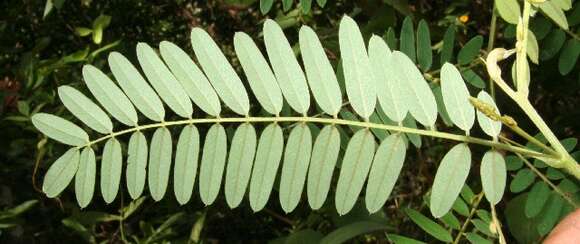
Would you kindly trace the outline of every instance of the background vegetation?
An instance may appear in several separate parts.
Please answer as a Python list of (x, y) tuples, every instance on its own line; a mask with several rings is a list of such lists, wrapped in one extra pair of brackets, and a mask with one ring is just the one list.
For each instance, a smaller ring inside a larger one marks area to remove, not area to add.
[[(40, 190), (40, 183), (47, 168), (66, 147), (45, 138), (32, 127), (29, 117), (40, 110), (62, 115), (65, 110), (58, 100), (56, 90), (59, 85), (82, 83), (81, 68), (84, 63), (104, 67), (109, 51), (119, 51), (135, 61), (135, 46), (138, 41), (155, 45), (163, 40), (169, 40), (189, 51), (189, 29), (199, 26), (207, 30), (221, 47), (237, 69), (241, 70), (233, 52), (233, 33), (241, 30), (259, 39), (264, 18), (275, 19), (284, 29), (291, 43), (297, 43), (298, 28), (303, 24), (311, 25), (319, 35), (333, 64), (338, 65), (338, 23), (344, 14), (356, 19), (366, 37), (373, 33), (403, 44), (405, 16), (416, 26), (420, 19), (425, 20), (430, 30), (434, 57), (433, 68), (425, 74), (436, 78), (441, 58), (444, 35), (450, 27), (456, 32), (453, 59), (459, 62), (472, 91), (487, 89), (488, 77), (477, 56), (485, 57), (489, 41), (494, 40), (493, 46), (513, 47), (515, 40), (515, 26), (497, 18), (496, 38), (489, 38), (495, 1), (471, 0), (442, 1), (436, 0), (286, 1), (228, 0), (204, 1), (125, 1), (53, 0), (48, 2), (29, 0), (8, 0), (0, 2), (0, 171), (0, 243), (63, 242), (258, 242), (316, 242), (323, 237), (370, 243), (402, 240), (400, 235), (427, 242), (436, 242), (451, 234), (466, 233), (462, 241), (480, 242), (497, 241), (490, 231), (490, 206), (482, 200), (478, 163), (474, 162), (471, 175), (451, 215), (439, 220), (422, 219), (419, 214), (430, 216), (426, 204), (437, 166), (443, 155), (453, 144), (423, 137), (421, 149), (409, 149), (405, 165), (389, 201), (378, 214), (369, 215), (362, 204), (347, 215), (339, 218), (333, 204), (328, 204), (319, 211), (311, 211), (304, 201), (291, 214), (284, 214), (273, 195), (265, 211), (253, 213), (246, 201), (237, 209), (229, 209), (224, 199), (219, 199), (211, 207), (205, 207), (196, 196), (188, 205), (181, 206), (170, 196), (156, 203), (146, 196), (131, 203), (125, 189), (112, 205), (97, 200), (82, 211), (78, 208), (73, 191), (67, 191), (55, 199), (47, 199)], [(580, 22), (580, 7), (577, 2), (566, 14), (570, 30), (564, 30), (538, 12), (530, 24), (538, 43), (538, 65), (531, 64), (532, 82), (530, 88), (530, 100), (559, 138), (565, 138), (570, 151), (574, 151), (580, 132), (580, 74), (576, 60), (580, 51), (577, 26)], [(531, 242), (541, 240), (561, 217), (573, 210), (578, 203), (578, 182), (538, 161), (527, 164), (512, 155), (508, 160), (508, 188), (497, 210), (507, 241)], [(519, 125), (527, 131), (536, 131), (519, 109), (498, 90), (497, 102), (502, 112), (518, 119)], [(557, 186), (567, 199), (563, 199), (539, 177), (538, 173)], [(538, 203), (527, 203), (528, 194), (549, 200)], [(506, 132), (503, 136), (519, 141), (518, 137)], [(539, 208), (535, 214), (527, 212), (526, 208)], [(347, 116), (350, 108), (345, 107), (340, 115)], [(475, 50), (475, 56), (466, 59), (467, 55)], [(475, 36), (476, 43), (468, 45)], [(474, 152), (481, 155), (484, 150)]]

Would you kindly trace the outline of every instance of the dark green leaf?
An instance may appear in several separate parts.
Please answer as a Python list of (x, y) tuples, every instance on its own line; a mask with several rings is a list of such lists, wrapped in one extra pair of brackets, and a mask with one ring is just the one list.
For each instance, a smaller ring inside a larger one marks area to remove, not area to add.
[(480, 49), (482, 48), (483, 42), (483, 37), (479, 35), (475, 37), (474, 37), (467, 42), (459, 52), (458, 55), (458, 63), (461, 65), (465, 65), (471, 63), (479, 54)]
[(432, 236), (441, 241), (446, 242), (451, 242), (453, 239), (449, 232), (444, 228), (435, 222), (416, 211), (412, 209), (406, 208), (404, 211), (414, 223), (415, 223), (422, 229)]

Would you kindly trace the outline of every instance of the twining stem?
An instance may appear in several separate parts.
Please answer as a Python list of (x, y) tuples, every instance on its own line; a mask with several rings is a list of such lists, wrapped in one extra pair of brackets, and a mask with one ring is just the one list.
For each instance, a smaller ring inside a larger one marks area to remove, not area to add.
[(189, 119), (174, 121), (167, 121), (156, 123), (142, 125), (119, 131), (106, 135), (89, 142), (84, 146), (90, 146), (113, 137), (137, 131), (155, 128), (189, 124), (220, 123), (243, 123), (294, 122), (329, 124), (343, 125), (384, 130), (421, 135), (445, 139), (462, 142), (477, 144), (492, 147), (499, 149), (523, 154), (530, 157), (544, 159), (556, 159), (553, 155), (546, 154), (525, 148), (483, 139), (437, 131), (418, 129), (400, 126), (374, 123), (333, 118), (299, 117), (235, 117), (231, 118), (203, 118)]

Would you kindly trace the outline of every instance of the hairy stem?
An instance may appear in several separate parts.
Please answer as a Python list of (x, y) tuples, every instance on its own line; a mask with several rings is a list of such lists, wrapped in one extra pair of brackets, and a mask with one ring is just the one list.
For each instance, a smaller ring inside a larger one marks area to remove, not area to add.
[(167, 121), (137, 126), (127, 129), (111, 133), (89, 142), (84, 146), (90, 146), (110, 138), (142, 130), (179, 125), (193, 124), (222, 123), (257, 123), (280, 122), (299, 122), (308, 123), (331, 124), (352, 126), (385, 130), (389, 131), (407, 133), (433, 137), (462, 142), (477, 144), (497, 148), (503, 150), (519, 153), (531, 157), (543, 159), (547, 158), (551, 159), (555, 159), (553, 155), (546, 154), (525, 148), (483, 139), (437, 131), (410, 128), (401, 126), (380, 124), (376, 123), (348, 120), (333, 118), (299, 117), (236, 117), (232, 118), (205, 118), (189, 119), (174, 121)]

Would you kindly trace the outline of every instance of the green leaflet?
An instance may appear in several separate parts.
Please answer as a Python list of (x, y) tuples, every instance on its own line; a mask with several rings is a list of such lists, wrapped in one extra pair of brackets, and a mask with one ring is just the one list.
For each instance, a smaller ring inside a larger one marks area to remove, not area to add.
[(305, 183), (311, 155), (312, 147), (312, 136), (309, 127), (303, 123), (295, 126), (291, 131), (288, 138), (284, 155), (279, 191), (280, 203), (283, 210), (288, 213), (295, 209), (299, 202), (302, 195), (303, 187)]
[(452, 236), (447, 230), (435, 222), (425, 216), (419, 212), (409, 208), (405, 208), (405, 212), (414, 223), (416, 223), (419, 227), (425, 231), (430, 235), (443, 242), (452, 242), (453, 240)]
[(470, 241), (470, 243), (477, 244), (493, 244), (493, 242), (479, 235), (474, 232), (469, 232), (471, 233), (465, 233), (466, 239)]
[(69, 86), (63, 85), (58, 88), (58, 94), (60, 99), (66, 108), (75, 116), (85, 124), (94, 130), (102, 134), (107, 134), (112, 132), (113, 126), (111, 120), (103, 110), (83, 94), (77, 90)]
[(183, 128), (178, 140), (175, 153), (174, 177), (173, 181), (174, 187), (174, 191), (177, 201), (182, 205), (186, 203), (190, 200), (192, 193), (197, 171), (198, 158), (200, 146), (200, 137), (197, 128), (193, 125), (188, 125)]
[(296, 111), (301, 114), (306, 114), (307, 111), (310, 105), (310, 98), (305, 76), (288, 41), (285, 36), (280, 26), (273, 20), (267, 19), (263, 25), (264, 40), (268, 56), (280, 88), (289, 105)]
[(149, 190), (153, 199), (156, 201), (160, 201), (165, 194), (168, 183), (169, 173), (170, 173), (172, 150), (172, 142), (171, 135), (168, 129), (164, 127), (160, 127), (155, 131), (151, 141), (149, 162), (148, 167), (148, 182)]
[(51, 114), (41, 113), (36, 113), (31, 118), (33, 125), (41, 132), (48, 137), (65, 144), (73, 146), (83, 146), (89, 142), (89, 138), (86, 132), (76, 125), (67, 120), (63, 119), (60, 117)]
[(452, 62), (453, 57), (453, 53), (455, 38), (455, 32), (454, 25), (450, 25), (447, 29), (444, 35), (443, 44), (441, 51), (440, 58), (440, 63)]
[(148, 153), (148, 149), (147, 140), (141, 132), (137, 131), (131, 135), (129, 142), (128, 149), (128, 153), (126, 171), (126, 178), (127, 188), (130, 195), (132, 199), (136, 199), (140, 197), (143, 191), (145, 183), (146, 172)]
[(510, 184), (510, 191), (514, 193), (517, 193), (522, 191), (529, 187), (535, 180), (536, 176), (530, 169), (526, 168), (519, 170), (513, 179)]
[(209, 205), (214, 202), (219, 192), (223, 176), (223, 174), (227, 152), (227, 138), (224, 127), (220, 124), (214, 124), (207, 133), (203, 149), (200, 171), (200, 178), (199, 187), (201, 200), (205, 205)]
[(381, 209), (388, 198), (396, 182), (402, 168), (405, 159), (406, 149), (404, 138), (402, 134), (399, 133), (388, 136), (379, 146), (375, 155), (369, 174), (365, 198), (367, 210), (371, 213), (376, 212)]
[(479, 35), (478, 35), (469, 40), (463, 47), (459, 52), (457, 57), (458, 59), (458, 63), (461, 65), (466, 65), (472, 62), (479, 54), (480, 49), (482, 48), (483, 42), (483, 37)]
[(137, 112), (123, 91), (106, 75), (103, 72), (91, 65), (84, 65), (82, 71), (84, 81), (90, 91), (96, 99), (115, 119), (128, 126), (136, 126), (138, 121)]
[(446, 62), (442, 67), (441, 72), (441, 91), (446, 110), (449, 115), (450, 120), (456, 125), (468, 134), (474, 123), (475, 119), (475, 111), (469, 100), (470, 94), (461, 75), (455, 66)]
[(527, 46), (526, 52), (531, 61), (535, 64), (539, 64), (539, 51), (538, 42), (534, 33), (530, 30), (528, 31)]
[(169, 68), (193, 102), (205, 112), (213, 116), (217, 116), (221, 113), (221, 108), (218, 96), (206, 77), (197, 65), (192, 60), (187, 53), (173, 43), (166, 41), (162, 41), (159, 46), (161, 56)]
[(559, 71), (562, 75), (567, 75), (575, 66), (577, 62), (578, 58), (580, 54), (580, 41), (573, 39), (569, 39), (563, 47), (559, 59), (558, 67)]
[(539, 9), (549, 18), (551, 19), (559, 26), (563, 29), (568, 30), (569, 28), (565, 13), (564, 12), (561, 8), (556, 5), (553, 1), (547, 1), (539, 5)]
[(282, 94), (275, 77), (261, 52), (253, 41), (250, 36), (242, 32), (237, 32), (234, 36), (234, 46), (241, 65), (246, 75), (251, 88), (258, 101), (267, 112), (274, 115), (278, 115), (282, 109), (283, 101)]
[(175, 77), (152, 48), (147, 43), (137, 43), (137, 57), (144, 73), (155, 90), (166, 104), (178, 115), (185, 118), (190, 118), (193, 112), (192, 104), (184, 90)]
[(327, 0), (316, 0), (317, 4), (322, 8), (324, 8), (325, 4), (326, 4)]
[(395, 243), (396, 244), (425, 244), (425, 242), (420, 241), (407, 237), (394, 234), (388, 234), (387, 236), (389, 240)]
[(432, 58), (431, 41), (429, 27), (425, 20), (421, 20), (418, 25), (417, 30), (417, 60), (419, 65), (423, 71), (427, 71), (430, 69), (432, 62)]
[(437, 103), (438, 113), (441, 117), (443, 122), (446, 126), (451, 126), (453, 125), (444, 104), (443, 99), (442, 93), (440, 85), (435, 85), (433, 86), (432, 87), (432, 91), (435, 97)]
[(309, 13), (311, 8), (312, 0), (300, 0), (300, 6), (303, 14), (307, 14)]
[(122, 170), (122, 155), (121, 146), (118, 140), (114, 138), (110, 138), (107, 142), (104, 147), (101, 161), (100, 182), (100, 186), (102, 195), (105, 202), (109, 204), (109, 203), (113, 202), (118, 192), (121, 178)]
[(566, 36), (565, 32), (558, 28), (553, 30), (552, 30), (542, 42), (541, 45), (540, 60), (548, 60), (554, 57), (560, 50), (564, 44), (566, 40)]
[(261, 210), (266, 204), (270, 195), (278, 169), (284, 146), (282, 130), (278, 124), (270, 124), (265, 128), (260, 137), (251, 178), (249, 194), (250, 204), (251, 208), (256, 212)]
[(543, 214), (539, 218), (536, 228), (540, 235), (545, 235), (549, 233), (553, 228), (560, 218), (560, 213), (562, 212), (562, 208), (564, 204), (564, 200), (556, 193), (552, 193), (548, 203), (543, 210)]
[(502, 155), (498, 152), (494, 150), (488, 150), (484, 155), (482, 159), (480, 170), (483, 191), (484, 191), (486, 199), (493, 205), (497, 204), (501, 200), (504, 193), (505, 188), (506, 184), (506, 166), (505, 161)]
[(158, 96), (148, 83), (144, 79), (136, 68), (122, 55), (116, 52), (112, 52), (109, 56), (108, 60), (110, 68), (121, 88), (141, 113), (151, 120), (159, 122), (164, 120), (165, 112), (162, 103)]
[(274, 0), (260, 0), (260, 12), (263, 14), (267, 14), (270, 10), (273, 4)]
[(553, 3), (560, 8), (565, 11), (567, 11), (571, 9), (572, 5), (572, 0), (552, 0)]
[(397, 41), (396, 34), (393, 28), (391, 27), (389, 27), (387, 32), (386, 35), (386, 42), (391, 50), (393, 50), (397, 49)]
[(537, 181), (531, 189), (527, 198), (525, 205), (525, 214), (527, 218), (532, 218), (538, 215), (544, 207), (550, 197), (551, 190), (546, 183), (541, 181)]
[(339, 33), (339, 41), (342, 64), (343, 69), (347, 95), (353, 109), (362, 117), (367, 120), (374, 111), (376, 100), (375, 79), (365, 46), (363, 38), (359, 28), (355, 21), (351, 18), (345, 15), (340, 22)]
[(292, 8), (293, 0), (282, 0), (283, 10), (285, 12), (287, 12), (290, 8), (291, 6)]
[(302, 26), (299, 33), (299, 44), (309, 86), (316, 101), (323, 111), (331, 115), (335, 115), (339, 112), (342, 105), (342, 96), (336, 75), (316, 34), (309, 26)]
[(340, 148), (340, 135), (337, 128), (331, 125), (326, 125), (320, 132), (315, 141), (312, 151), (311, 160), (308, 173), (307, 190), (307, 199), (312, 209), (317, 209), (321, 208), (325, 201), (330, 187), (333, 171), (334, 171)]
[(240, 115), (247, 115), (249, 111), (249, 99), (246, 91), (239, 77), (225, 56), (220, 50), (216, 43), (212, 39), (207, 32), (200, 28), (193, 28), (191, 32), (191, 43), (196, 57), (207, 77), (219, 96), (225, 104), (236, 113)]
[[(498, 136), (501, 131), (502, 125), (501, 121), (496, 121), (492, 120), (484, 114), (478, 110), (477, 112), (477, 119), (480, 126), (483, 131), (488, 135), (495, 138)], [(498, 109), (492, 97), (486, 92), (481, 90), (476, 98), (490, 105), (495, 108), (496, 113), (500, 114)]]
[(46, 174), (43, 181), (42, 191), (50, 198), (53, 198), (60, 194), (69, 184), (72, 180), (76, 173), (78, 168), (80, 158), (78, 148), (71, 148), (60, 157), (51, 165)]
[(507, 22), (515, 25), (518, 24), (519, 17), (521, 12), (519, 4), (517, 0), (495, 0), (495, 5), (498, 12), (501, 17)]
[(465, 78), (465, 82), (466, 81), (473, 86), (480, 89), (484, 89), (486, 86), (486, 84), (484, 80), (475, 72), (471, 69), (465, 69), (461, 71), (461, 75)]
[(376, 85), (378, 101), (383, 112), (392, 120), (396, 122), (402, 121), (406, 116), (408, 109), (404, 102), (400, 92), (402, 80), (397, 80), (393, 74), (395, 73), (392, 54), (386, 43), (379, 37), (374, 35), (370, 38), (368, 50), (369, 58), (370, 59), (377, 83)]
[(343, 215), (349, 212), (355, 204), (366, 180), (373, 158), (375, 151), (375, 144), (374, 137), (368, 129), (361, 129), (353, 135), (348, 145), (344, 155), (336, 190), (335, 199), (336, 208), (339, 215)]
[(228, 161), (226, 172), (225, 187), (225, 196), (229, 207), (234, 208), (238, 206), (242, 201), (251, 175), (254, 158), (256, 150), (257, 138), (255, 128), (249, 123), (244, 123), (239, 126), (233, 136)]
[(449, 212), (441, 218), (439, 219), (446, 225), (452, 228), (452, 229), (459, 230), (461, 229), (461, 225), (459, 221), (455, 216), (451, 210), (450, 212)]
[(435, 176), (434, 182), (432, 188), (430, 203), (430, 209), (433, 216), (437, 218), (441, 217), (448, 212), (459, 195), (467, 177), (471, 166), (471, 153), (466, 143), (462, 143), (455, 146), (444, 156)]
[(362, 234), (375, 231), (380, 230), (387, 228), (385, 224), (380, 223), (371, 221), (359, 221), (357, 222), (349, 223), (349, 224), (341, 227), (337, 229), (330, 233), (321, 240), (320, 241), (321, 244), (328, 244), (343, 243), (353, 238)]
[(78, 169), (75, 175), (75, 195), (78, 203), (81, 209), (86, 207), (91, 201), (93, 197), (94, 191), (96, 172), (96, 163), (95, 154), (91, 147), (86, 147), (81, 151)]
[(395, 78), (401, 81), (406, 81), (408, 84), (400, 84), (405, 88), (399, 89), (400, 97), (404, 98), (403, 102), (407, 104), (410, 114), (419, 122), (425, 126), (432, 127), (437, 119), (437, 105), (434, 96), (424, 78), (422, 74), (411, 60), (401, 52), (395, 51), (392, 54), (393, 64), (394, 70), (399, 71), (394, 73)]
[(416, 60), (415, 41), (415, 33), (413, 25), (413, 22), (411, 17), (407, 16), (403, 21), (401, 29), (400, 44), (400, 51), (408, 56), (410, 60), (411, 60), (414, 64)]

